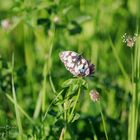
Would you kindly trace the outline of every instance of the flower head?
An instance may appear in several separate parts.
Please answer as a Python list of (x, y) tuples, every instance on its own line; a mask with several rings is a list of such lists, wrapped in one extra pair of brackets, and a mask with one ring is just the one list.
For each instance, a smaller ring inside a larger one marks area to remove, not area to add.
[(1, 24), (2, 28), (6, 30), (10, 28), (9, 27), (11, 26), (11, 21), (8, 19), (3, 19), (1, 22)]
[(127, 33), (125, 33), (122, 37), (124, 43), (126, 43), (128, 47), (132, 48), (134, 45), (136, 41), (136, 37), (139, 35), (135, 34), (134, 35), (134, 36), (127, 35)]
[(56, 15), (53, 19), (54, 23), (58, 23), (60, 20), (61, 19), (57, 16)]
[(94, 73), (95, 67), (94, 65), (89, 62), (89, 61), (84, 58), (79, 54), (73, 51), (62, 51), (64, 52), (60, 52), (59, 56), (61, 60), (64, 64), (67, 70), (71, 72), (74, 76), (83, 76), (81, 77), (89, 76)]
[(93, 102), (96, 102), (100, 100), (100, 98), (99, 93), (95, 90), (91, 90), (90, 93), (90, 97)]

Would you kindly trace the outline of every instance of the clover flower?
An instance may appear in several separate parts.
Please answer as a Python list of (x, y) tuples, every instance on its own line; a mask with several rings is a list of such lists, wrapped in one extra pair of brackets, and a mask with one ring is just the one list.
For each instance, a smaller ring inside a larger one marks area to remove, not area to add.
[(134, 45), (136, 41), (136, 39), (138, 35), (136, 34), (134, 34), (134, 36), (127, 35), (127, 33), (126, 33), (122, 36), (123, 42), (127, 44), (127, 46), (131, 48), (135, 46)]
[(95, 69), (95, 65), (91, 64), (89, 61), (84, 58), (79, 54), (73, 51), (62, 51), (64, 52), (60, 52), (59, 56), (61, 60), (64, 64), (67, 70), (71, 72), (74, 76), (80, 77), (83, 76), (81, 77), (89, 76), (93, 74)]
[(95, 90), (91, 90), (90, 93), (90, 97), (93, 102), (96, 102), (100, 100), (100, 98), (99, 93)]
[(11, 26), (11, 21), (8, 19), (3, 19), (1, 22), (1, 24), (2, 28), (6, 30), (10, 28), (9, 27)]

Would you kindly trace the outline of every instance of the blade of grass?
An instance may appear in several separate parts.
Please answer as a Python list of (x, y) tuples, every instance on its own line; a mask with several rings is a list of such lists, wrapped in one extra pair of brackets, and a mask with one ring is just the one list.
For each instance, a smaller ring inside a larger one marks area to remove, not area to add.
[(47, 70), (47, 64), (46, 61), (44, 65), (43, 76), (43, 80), (42, 93), (42, 110), (44, 113), (46, 106), (46, 84)]
[[(129, 118), (130, 116), (130, 120), (129, 124), (130, 122), (129, 126), (130, 125), (129, 131), (130, 135), (129, 133), (130, 140), (132, 139), (135, 140), (137, 139), (137, 131), (138, 115), (137, 117), (138, 113), (138, 80), (139, 80), (137, 72), (138, 72), (138, 66), (137, 64), (138, 60), (138, 56), (137, 52), (138, 54), (137, 46), (138, 48), (137, 44), (134, 49), (135, 49), (134, 52), (134, 58), (132, 58), (132, 100), (131, 104), (130, 109), (131, 112)], [(132, 51), (131, 53), (133, 53)]]
[(122, 73), (125, 78), (130, 81), (129, 77), (127, 73), (124, 68), (119, 56), (116, 49), (115, 48), (115, 47), (112, 41), (110, 35), (109, 38), (110, 45), (114, 54), (116, 60), (118, 64), (118, 66), (119, 66)]
[[(136, 113), (135, 111), (136, 115), (135, 113), (136, 117), (136, 139), (137, 137), (137, 131), (138, 125), (139, 119), (138, 121), (139, 111), (139, 106), (140, 102), (139, 98), (140, 90), (139, 92), (140, 86), (139, 82), (140, 80), (140, 37), (139, 37), (136, 43), (137, 49), (137, 67), (136, 80), (137, 78), (136, 85)], [(136, 27), (136, 34), (139, 34), (139, 27), (140, 23), (139, 25), (140, 21), (140, 11), (139, 13), (140, 5), (140, 1), (138, 0), (137, 0), (137, 4), (136, 2), (137, 8), (137, 12)]]
[[(21, 106), (17, 103), (17, 106), (21, 113), (32, 123), (34, 123), (34, 122), (31, 117), (27, 114)], [(6, 94), (6, 96), (14, 105), (15, 103), (14, 99), (10, 96), (10, 95)]]
[(56, 90), (52, 80), (51, 74), (49, 74), (49, 79), (52, 90), (56, 95)]
[[(128, 138), (131, 140), (132, 138), (133, 126), (133, 122), (132, 124), (133, 120), (133, 112), (132, 114), (133, 110), (133, 104), (132, 106), (133, 102), (133, 100), (130, 106), (129, 116), (129, 120), (128, 133)], [(133, 98), (134, 90), (134, 62), (133, 64), (134, 60), (134, 56), (132, 51), (131, 54), (131, 78), (132, 88), (132, 92), (131, 90), (132, 94), (132, 98), (135, 99)]]
[[(140, 62), (140, 47), (138, 43), (138, 39), (134, 48), (134, 58), (132, 60), (132, 87), (133, 85), (132, 90), (132, 100), (130, 108), (131, 108), (129, 118), (130, 116), (129, 127), (129, 131), (128, 129), (129, 134), (128, 135), (130, 140), (136, 140), (137, 138), (137, 133), (138, 123), (139, 107), (139, 95), (138, 97), (139, 91), (139, 85), (140, 75), (139, 77), (140, 70), (140, 66), (139, 68)], [(136, 5), (137, 3), (137, 10), (136, 27), (136, 34), (140, 33), (139, 32), (139, 18), (140, 14), (139, 16), (140, 1), (138, 0), (137, 0)]]
[(108, 140), (108, 137), (106, 127), (104, 116), (102, 112), (102, 109), (100, 101), (99, 104), (100, 112), (103, 124), (103, 126), (105, 134), (106, 140)]
[(49, 54), (48, 63), (47, 60), (44, 66), (43, 75), (44, 81), (43, 79), (43, 83), (42, 98), (42, 111), (45, 112), (46, 104), (46, 100), (45, 102), (46, 98), (46, 79), (47, 75), (51, 73), (52, 59), (51, 57), (52, 53), (53, 46), (55, 35), (55, 29), (54, 27), (53, 34), (51, 42), (51, 46), (49, 52)]
[(65, 128), (62, 128), (60, 135), (59, 140), (64, 140)]
[(93, 126), (92, 122), (89, 118), (89, 123), (91, 127), (93, 135), (93, 139), (95, 140), (99, 140), (98, 139)]
[(33, 116), (34, 119), (36, 119), (39, 115), (41, 108), (42, 97), (42, 93), (40, 92), (38, 96), (37, 102), (36, 105)]
[(12, 91), (14, 103), (15, 110), (17, 123), (19, 132), (19, 138), (22, 139), (23, 133), (22, 125), (19, 111), (17, 101), (15, 89), (14, 84), (14, 54), (13, 52), (12, 59), (12, 82), (11, 80), (12, 86)]

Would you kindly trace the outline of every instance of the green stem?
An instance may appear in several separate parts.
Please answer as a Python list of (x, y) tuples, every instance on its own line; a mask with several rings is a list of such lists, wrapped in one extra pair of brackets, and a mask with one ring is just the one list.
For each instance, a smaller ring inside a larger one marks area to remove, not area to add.
[(56, 90), (52, 80), (51, 74), (49, 74), (49, 79), (52, 90), (56, 95)]
[(64, 140), (64, 135), (66, 131), (66, 127), (64, 127), (63, 129), (62, 127), (61, 133), (59, 139), (60, 140)]
[(52, 57), (52, 52), (54, 44), (55, 37), (56, 33), (56, 30), (54, 26), (52, 30), (53, 30), (52, 40), (51, 38), (50, 47), (49, 53), (48, 66), (48, 72), (51, 76), (51, 70), (52, 63), (52, 59), (51, 55)]
[(100, 108), (100, 112), (103, 124), (103, 126), (105, 134), (106, 140), (108, 140), (108, 137), (106, 127), (105, 120), (102, 112), (101, 103), (99, 101)]
[(67, 125), (67, 114), (66, 103), (63, 104), (64, 112), (64, 119), (66, 122)]
[(44, 113), (46, 106), (46, 85), (47, 79), (46, 81), (47, 73), (47, 63), (44, 64), (43, 74), (43, 78), (42, 89), (41, 93), (42, 91), (42, 110)]
[(80, 96), (81, 88), (81, 86), (79, 86), (78, 92), (75, 103), (70, 114), (69, 121), (70, 122), (72, 120), (74, 111), (76, 107), (78, 100)]
[(132, 65), (132, 96), (131, 111), (131, 117), (130, 115), (131, 119), (131, 120), (130, 124), (131, 122), (130, 127), (131, 125), (130, 134), (130, 139), (133, 140), (131, 139), (136, 140), (136, 130), (137, 132), (136, 123), (136, 112), (135, 114), (137, 106), (136, 103), (136, 93), (137, 95), (136, 90), (136, 84), (134, 80), (135, 76), (135, 71), (136, 73), (135, 68), (135, 61), (133, 58)]
[(134, 130), (133, 125), (134, 123), (133, 122), (134, 118), (133, 113), (134, 108), (133, 110), (134, 106), (134, 59), (133, 50), (131, 50), (131, 77), (132, 91), (131, 90), (132, 94), (132, 102), (130, 107), (129, 120), (129, 125), (128, 134), (128, 138), (131, 140), (133, 136), (133, 130), (134, 132), (133, 128)]
[[(136, 95), (135, 105), (136, 109), (135, 107), (135, 137), (137, 140), (137, 131), (138, 125), (139, 119), (138, 121), (139, 111), (139, 106), (140, 102), (139, 100), (139, 96), (138, 94), (140, 93), (139, 89), (140, 89), (139, 85), (140, 86), (139, 82), (140, 80), (140, 42), (139, 44), (137, 40), (136, 45), (136, 54), (137, 52), (136, 59), (136, 87), (135, 91), (136, 89), (136, 93), (135, 97)], [(140, 1), (138, 0), (137, 0), (137, 4), (136, 2), (137, 8), (137, 12), (136, 27), (136, 33), (139, 34), (139, 25), (140, 21), (139, 23), (140, 17), (140, 11), (139, 13), (140, 5)]]
[(57, 95), (52, 101), (48, 107), (43, 118), (43, 122), (44, 121), (47, 115), (49, 110), (53, 104), (57, 99), (63, 92), (63, 89), (62, 91), (57, 94)]
[(109, 41), (113, 52), (116, 60), (118, 64), (118, 66), (119, 66), (122, 73), (125, 78), (130, 81), (130, 80), (127, 73), (124, 68), (119, 56), (112, 41), (111, 38), (112, 37), (109, 37)]
[(129, 131), (128, 135), (130, 140), (133, 140), (131, 139), (136, 140), (137, 138), (137, 133), (138, 117), (138, 111), (139, 105), (138, 92), (139, 92), (138, 90), (139, 86), (138, 88), (139, 84), (138, 86), (139, 82), (138, 84), (139, 78), (139, 48), (137, 43), (134, 48), (134, 52), (131, 52), (131, 56), (132, 66), (131, 64), (132, 70), (132, 100), (130, 108), (129, 123), (129, 128), (128, 133)]
[(41, 101), (42, 103), (42, 92), (40, 91), (38, 96), (37, 99), (35, 108), (33, 116), (34, 119), (38, 118), (41, 108), (41, 103), (42, 105)]
[(99, 140), (98, 139), (93, 126), (92, 122), (89, 118), (89, 123), (91, 126), (92, 131), (93, 135), (93, 139), (95, 140)]

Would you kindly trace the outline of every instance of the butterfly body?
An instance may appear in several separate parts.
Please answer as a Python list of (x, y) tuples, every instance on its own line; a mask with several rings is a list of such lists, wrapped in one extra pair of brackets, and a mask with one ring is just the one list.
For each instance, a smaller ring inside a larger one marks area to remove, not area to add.
[(59, 56), (61, 60), (64, 64), (67, 70), (71, 72), (74, 76), (87, 76), (92, 74), (94, 70), (94, 65), (89, 63), (86, 59), (82, 57), (83, 56), (73, 51), (64, 51), (60, 53)]

